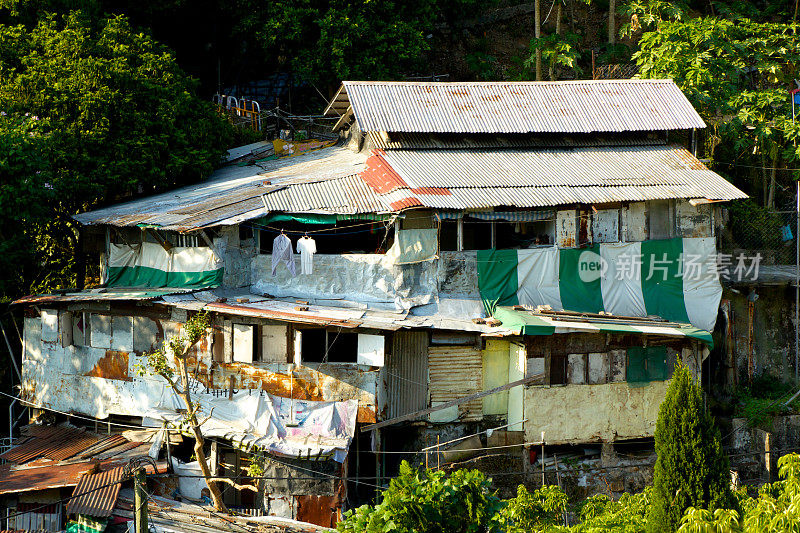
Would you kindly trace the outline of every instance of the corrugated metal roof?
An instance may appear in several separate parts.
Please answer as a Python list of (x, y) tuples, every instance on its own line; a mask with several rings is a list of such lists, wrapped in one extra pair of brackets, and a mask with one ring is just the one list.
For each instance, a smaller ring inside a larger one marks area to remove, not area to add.
[[(0, 465), (0, 494), (74, 486), (79, 484), (83, 474), (101, 471), (101, 475), (111, 475), (104, 471), (125, 465), (131, 458), (147, 456), (151, 444), (131, 441), (120, 435), (109, 435), (102, 438), (98, 435), (69, 425), (47, 426), (29, 425), (22, 428), (21, 437), (14, 447), (0, 457), (13, 464)], [(99, 505), (98, 501), (110, 499), (112, 495), (107, 491), (92, 495), (91, 503)], [(148, 466), (149, 473), (166, 472), (166, 462), (156, 462), (156, 471)], [(94, 487), (98, 488), (105, 483), (95, 483)]]
[(387, 207), (376, 193), (357, 174), (341, 178), (291, 185), (264, 195), (263, 202), (270, 211), (299, 212), (318, 211), (345, 214), (356, 214), (388, 211)]
[(4, 494), (76, 486), (83, 474), (93, 471), (96, 467), (96, 463), (88, 462), (71, 464), (54, 465), (26, 468), (15, 468), (11, 465), (0, 465), (0, 494)]
[(100, 518), (104, 518), (111, 515), (115, 506), (120, 490), (124, 467), (119, 467), (95, 474), (85, 474), (80, 480), (74, 491), (74, 495), (67, 504), (66, 514), (82, 514)]
[(2, 454), (0, 458), (13, 463), (20, 464), (26, 463), (34, 459), (42, 457), (58, 461), (71, 457), (84, 450), (98, 441), (98, 437), (77, 428), (61, 426), (31, 426), (30, 434), (31, 438), (20, 445), (13, 448)]
[[(243, 167), (232, 165), (218, 169), (207, 181), (168, 192), (76, 215), (74, 220), (87, 225), (108, 224), (118, 226), (154, 225), (169, 230), (186, 231), (210, 226), (234, 224), (267, 214), (260, 196), (286, 188), (316, 182), (321, 183), (328, 179), (349, 177), (362, 171), (367, 156), (341, 147), (328, 147), (294, 156), (281, 158)], [(374, 194), (362, 199), (354, 190), (353, 194), (357, 205), (375, 203)], [(346, 213), (357, 212), (348, 205), (345, 209)], [(335, 210), (340, 207), (333, 201), (330, 209)]]
[(529, 133), (533, 132), (574, 133), (642, 131), (704, 128), (705, 124), (673, 80), (581, 80), (553, 82), (374, 82), (346, 81), (326, 110), (327, 114), (340, 114), (345, 105), (351, 105), (360, 129), (367, 132)]
[(528, 207), (552, 206), (577, 203), (599, 203), (676, 198), (706, 198), (712, 200), (733, 200), (747, 197), (744, 193), (707, 167), (680, 146), (644, 146), (640, 147), (592, 147), (561, 150), (473, 150), (375, 151), (361, 177), (395, 210), (418, 206), (446, 209), (471, 209), (501, 206)]
[(137, 290), (106, 288), (100, 289), (91, 289), (79, 292), (69, 292), (58, 294), (33, 295), (25, 296), (14, 301), (13, 304), (33, 304), (55, 302), (94, 301), (118, 300), (122, 301), (145, 300), (153, 299), (172, 294), (187, 292), (187, 289), (177, 288)]

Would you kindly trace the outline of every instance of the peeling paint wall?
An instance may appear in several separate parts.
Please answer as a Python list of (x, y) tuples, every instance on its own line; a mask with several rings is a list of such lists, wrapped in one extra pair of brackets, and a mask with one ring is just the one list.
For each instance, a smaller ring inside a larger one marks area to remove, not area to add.
[(648, 234), (646, 210), (646, 202), (636, 202), (630, 204), (623, 209), (623, 232), (626, 241), (631, 242), (643, 241), (648, 238)]
[(713, 208), (712, 204), (702, 204), (698, 206), (692, 206), (687, 200), (676, 200), (675, 207), (677, 226), (677, 237), (690, 238), (709, 237), (714, 235)]
[[(35, 404), (63, 411), (80, 413), (103, 419), (111, 415), (141, 416), (169, 395), (165, 382), (160, 377), (139, 375), (137, 367), (146, 363), (142, 353), (169, 336), (179, 333), (181, 324), (172, 320), (92, 314), (92, 341), (90, 346), (73, 345), (62, 347), (57, 334), (54, 340), (42, 340), (42, 318), (25, 318), (23, 361), (23, 397)], [(318, 401), (359, 400), (358, 421), (366, 423), (376, 422), (376, 393), (379, 369), (354, 363), (306, 364), (295, 368), (292, 375), (286, 363), (257, 363), (253, 364), (212, 362), (209, 338), (202, 340), (193, 351), (189, 361), (191, 371), (198, 369), (197, 379), (211, 391), (216, 391), (223, 396), (230, 390), (263, 390), (273, 395)]]
[(638, 386), (626, 383), (610, 383), (599, 385), (570, 385), (562, 387), (528, 387), (525, 391), (524, 406), (526, 441), (539, 441), (544, 430), (546, 442), (553, 444), (604, 441), (653, 436), (659, 407), (665, 396), (669, 381), (664, 381)]
[(317, 462), (283, 458), (278, 462), (267, 459), (264, 465), (264, 477), (271, 478), (262, 483), (263, 508), (269, 515), (295, 519), (326, 527), (334, 527), (341, 516), (341, 507), (346, 498), (346, 485), (342, 480), (346, 467), (332, 461)]
[(578, 241), (578, 233), (576, 223), (578, 213), (574, 210), (563, 210), (557, 212), (556, 219), (556, 243), (558, 247), (571, 248), (576, 246)]
[[(723, 293), (723, 299), (730, 301), (731, 326), (730, 336), (723, 335), (724, 340), (714, 352), (726, 372), (725, 383), (730, 387), (747, 382), (751, 369), (754, 376), (763, 376), (789, 382), (794, 377), (794, 356), (795, 288), (790, 286), (757, 286), (752, 289), (758, 297), (753, 304), (752, 328), (750, 328), (750, 317), (748, 297), (749, 287), (739, 287), (737, 294), (726, 288)], [(718, 320), (719, 327), (725, 328), (725, 321)]]

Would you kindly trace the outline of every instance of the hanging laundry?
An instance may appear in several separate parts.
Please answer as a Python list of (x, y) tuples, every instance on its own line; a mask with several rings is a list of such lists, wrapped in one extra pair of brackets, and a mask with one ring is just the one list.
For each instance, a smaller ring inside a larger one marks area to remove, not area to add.
[(315, 240), (306, 235), (297, 241), (297, 251), (300, 255), (301, 269), (301, 274), (312, 275), (313, 265), (313, 255), (317, 252)]
[(272, 276), (276, 275), (278, 264), (282, 261), (285, 263), (292, 277), (296, 276), (296, 268), (294, 256), (292, 249), (292, 244), (290, 239), (284, 234), (282, 233), (273, 240), (272, 259)]

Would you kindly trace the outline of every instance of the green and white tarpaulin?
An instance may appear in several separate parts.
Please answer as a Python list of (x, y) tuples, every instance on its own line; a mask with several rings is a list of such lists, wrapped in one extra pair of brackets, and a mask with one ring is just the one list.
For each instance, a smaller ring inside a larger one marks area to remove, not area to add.
[(210, 247), (174, 247), (167, 251), (160, 244), (144, 242), (133, 246), (114, 244), (110, 244), (106, 285), (110, 287), (139, 287), (204, 288), (220, 286), (223, 275), (223, 264)]
[(502, 328), (518, 331), (522, 335), (538, 336), (565, 333), (611, 333), (659, 335), (673, 337), (688, 337), (698, 339), (713, 348), (713, 340), (711, 335), (708, 331), (697, 328), (689, 324), (678, 324), (674, 323), (660, 324), (656, 323), (646, 324), (621, 323), (611, 318), (605, 322), (599, 319), (584, 321), (577, 317), (573, 319), (566, 317), (552, 318), (522, 310), (515, 310), (511, 307), (499, 306), (495, 308), (493, 316), (502, 322)]
[(477, 255), (480, 294), (488, 313), (493, 313), (495, 306), (530, 305), (548, 305), (553, 309), (592, 313), (606, 312), (619, 316), (642, 317), (655, 315), (674, 322), (689, 323), (699, 329), (712, 331), (715, 323), (722, 290), (717, 273), (717, 255), (713, 238), (688, 238), (625, 243), (600, 244), (578, 249), (543, 248), (515, 250), (480, 250)]

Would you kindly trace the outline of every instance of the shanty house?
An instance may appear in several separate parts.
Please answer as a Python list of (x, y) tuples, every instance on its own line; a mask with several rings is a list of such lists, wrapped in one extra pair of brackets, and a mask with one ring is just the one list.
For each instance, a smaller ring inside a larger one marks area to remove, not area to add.
[[(682, 359), (700, 376), (709, 355), (721, 292), (715, 242), (725, 202), (746, 196), (694, 157), (694, 131), (706, 125), (670, 79), (522, 83), (428, 83), (344, 82), (325, 112), (338, 117), (339, 142), (264, 142), (230, 151), (230, 162), (204, 182), (75, 216), (82, 225), (83, 252), (100, 258), (103, 287), (19, 299), (25, 310), (22, 398), (32, 407), (133, 425), (174, 430), (180, 418), (175, 399), (160, 378), (137, 373), (145, 354), (179, 331), (192, 312), (209, 311), (214, 328), (192, 353), (193, 389), (210, 418), (202, 430), (212, 443), (214, 467), (220, 475), (238, 476), (254, 454), (266, 457), (267, 473), (256, 496), (226, 488), (227, 503), (326, 525), (334, 522), (346, 500), (363, 498), (393, 467), (384, 452), (407, 452), (413, 460), (437, 432), (446, 440), (501, 425), (522, 445), (540, 440), (555, 444), (615, 441), (650, 437), (674, 362)], [(186, 498), (202, 498), (202, 487), (180, 489)], [(175, 462), (176, 471), (191, 467)]]

